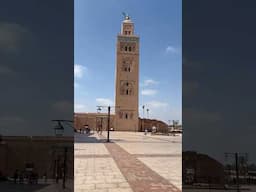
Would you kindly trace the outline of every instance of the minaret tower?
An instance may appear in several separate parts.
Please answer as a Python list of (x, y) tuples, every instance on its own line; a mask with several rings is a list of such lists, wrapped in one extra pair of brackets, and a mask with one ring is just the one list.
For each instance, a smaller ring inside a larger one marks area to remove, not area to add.
[(121, 33), (117, 36), (116, 53), (116, 81), (115, 104), (115, 129), (121, 131), (138, 131), (138, 103), (139, 95), (138, 97), (139, 89), (139, 37), (134, 34), (134, 24), (128, 15), (125, 15), (121, 28)]

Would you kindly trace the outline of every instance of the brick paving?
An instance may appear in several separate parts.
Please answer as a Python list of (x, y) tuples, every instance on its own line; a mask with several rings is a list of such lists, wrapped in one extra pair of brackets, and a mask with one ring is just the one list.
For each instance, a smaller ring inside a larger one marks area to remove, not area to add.
[(175, 186), (152, 170), (140, 161), (135, 157), (131, 155), (116, 144), (114, 143), (106, 143), (105, 145), (111, 154), (113, 158), (117, 164), (123, 175), (124, 175), (134, 192), (146, 192), (144, 191), (151, 192), (179, 192), (180, 190)]
[[(141, 133), (119, 132), (111, 132), (111, 143), (105, 143), (106, 139), (101, 137), (97, 134), (90, 135), (89, 137), (84, 135), (76, 135), (75, 152), (75, 192), (143, 192), (164, 192), (181, 191), (181, 138), (175, 137), (163, 137), (145, 136)], [(162, 164), (167, 167), (157, 166), (154, 164)], [(103, 136), (106, 136), (106, 132), (103, 132)], [(164, 163), (160, 161), (165, 161)]]

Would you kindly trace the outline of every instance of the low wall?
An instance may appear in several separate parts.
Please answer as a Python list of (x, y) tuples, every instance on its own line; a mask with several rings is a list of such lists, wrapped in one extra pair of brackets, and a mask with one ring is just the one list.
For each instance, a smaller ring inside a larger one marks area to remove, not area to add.
[(0, 175), (7, 177), (12, 177), (16, 169), (20, 171), (25, 171), (28, 164), (33, 165), (33, 171), (37, 173), (40, 179), (46, 173), (48, 178), (55, 178), (56, 173), (57, 169), (62, 169), (64, 160), (65, 147), (67, 150), (66, 154), (67, 170), (67, 178), (73, 178), (74, 172), (73, 174), (74, 163), (73, 165), (74, 153), (74, 147), (73, 149), (74, 137), (28, 137), (10, 136), (8, 137), (2, 137), (2, 141), (0, 145)]

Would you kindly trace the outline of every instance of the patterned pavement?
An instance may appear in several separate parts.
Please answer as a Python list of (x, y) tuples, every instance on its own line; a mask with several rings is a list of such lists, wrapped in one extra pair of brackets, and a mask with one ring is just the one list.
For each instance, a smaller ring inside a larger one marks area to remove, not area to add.
[(164, 192), (181, 191), (181, 137), (163, 136), (145, 136), (141, 133), (121, 132), (111, 132), (111, 143), (105, 143), (106, 132), (103, 132), (102, 136), (95, 134), (89, 136), (76, 134), (75, 153), (75, 192), (89, 191), (92, 192), (143, 192)]

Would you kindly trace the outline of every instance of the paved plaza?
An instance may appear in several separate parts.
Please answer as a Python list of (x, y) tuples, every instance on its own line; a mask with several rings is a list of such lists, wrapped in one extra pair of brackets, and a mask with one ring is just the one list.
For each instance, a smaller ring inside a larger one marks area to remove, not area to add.
[(77, 134), (76, 133), (74, 149), (75, 147), (75, 171), (74, 169), (75, 179), (74, 184), (75, 192), (159, 192), (166, 192), (181, 191), (181, 176), (182, 172), (181, 145), (181, 136), (163, 136), (147, 134), (146, 137), (143, 133), (137, 132), (118, 132), (114, 131), (110, 133), (111, 143), (106, 142), (107, 133), (103, 132), (101, 136), (97, 133), (92, 133), (91, 135)]

